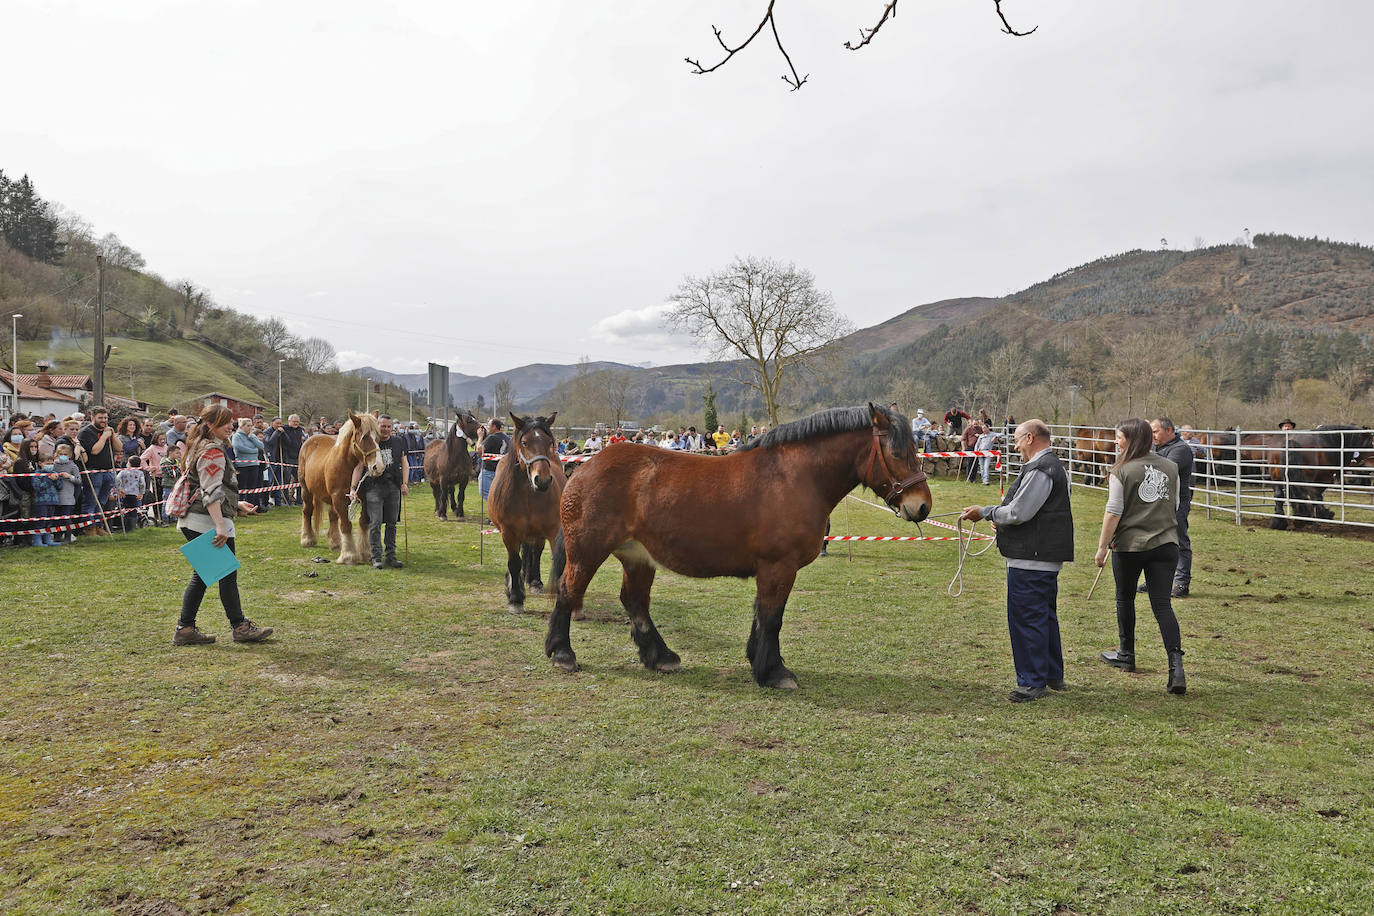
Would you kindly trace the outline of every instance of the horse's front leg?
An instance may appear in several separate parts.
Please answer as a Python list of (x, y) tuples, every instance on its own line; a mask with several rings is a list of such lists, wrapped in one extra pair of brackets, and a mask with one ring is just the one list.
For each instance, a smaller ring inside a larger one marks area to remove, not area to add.
[(515, 614), (524, 613), (525, 589), (523, 575), (522, 545), (518, 543), (506, 543), (508, 558), (505, 586), (509, 612)]
[(438, 479), (431, 480), (432, 495), (435, 505), (435, 510), (436, 518), (443, 520), (447, 520), (447, 500), (444, 488)]
[(465, 518), (464, 505), (467, 480), (462, 480), (456, 485), (457, 495), (456, 501), (454, 498), (454, 487), (449, 487), (449, 498), (453, 503), (453, 507), (457, 518)]
[(536, 594), (542, 594), (544, 590), (541, 574), (542, 555), (544, 547), (544, 540), (537, 543), (522, 545), (522, 571), (525, 583), (530, 592)]
[(1285, 530), (1288, 526), (1285, 508), (1285, 492), (1287, 488), (1286, 484), (1281, 483), (1274, 486), (1274, 513), (1269, 527), (1274, 530)]
[(331, 508), (331, 545), (340, 550), (337, 562), (343, 565), (359, 565), (362, 561), (362, 556), (355, 541), (354, 527), (349, 517), (348, 500), (346, 494), (335, 499)]
[(795, 580), (796, 567), (786, 563), (774, 563), (760, 568), (757, 574), (757, 592), (754, 607), (754, 621), (750, 641), (753, 650), (750, 658), (754, 680), (761, 686), (782, 689), (795, 689), (798, 685), (794, 674), (785, 666), (780, 649), (780, 631), (786, 602)]

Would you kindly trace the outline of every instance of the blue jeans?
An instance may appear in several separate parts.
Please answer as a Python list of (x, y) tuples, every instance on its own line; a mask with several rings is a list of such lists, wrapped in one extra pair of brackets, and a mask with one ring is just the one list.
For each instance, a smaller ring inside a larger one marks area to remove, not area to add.
[(934, 441), (935, 435), (933, 431), (927, 430), (918, 431), (913, 434), (919, 451), (926, 451), (930, 443)]
[(1062, 644), (1057, 616), (1057, 587), (1058, 571), (1027, 570), (1007, 567), (1007, 609), (1014, 664), (1018, 686), (1035, 688), (1063, 678)]
[(490, 471), (484, 468), (480, 472), (479, 484), (481, 496), (483, 500), (487, 500), (492, 481), (495, 475), (495, 471)]
[(980, 458), (981, 466), (981, 476), (983, 484), (989, 484), (989, 475), (993, 460), (991, 456)]
[[(107, 514), (111, 511), (112, 493), (115, 482), (114, 471), (94, 471), (85, 476), (81, 490), (80, 513), (92, 515), (94, 520), (87, 520), (82, 523), (90, 526), (102, 524), (101, 511)], [(99, 494), (99, 508), (97, 508), (96, 495)]]

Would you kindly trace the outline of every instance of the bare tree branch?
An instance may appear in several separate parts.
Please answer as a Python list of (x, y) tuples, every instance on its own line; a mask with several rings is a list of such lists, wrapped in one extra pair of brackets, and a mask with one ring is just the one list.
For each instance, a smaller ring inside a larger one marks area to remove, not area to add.
[(875, 26), (870, 29), (860, 29), (861, 41), (856, 44), (846, 41), (844, 47), (850, 50), (858, 50), (870, 43), (872, 39), (878, 32), (889, 18), (895, 18), (897, 0), (891, 0), (884, 9), (881, 17)]
[[(713, 25), (712, 29), (719, 44), (726, 53), (724, 58), (708, 68), (699, 59), (683, 58), (693, 69), (692, 74), (702, 75), (716, 71), (750, 44), (763, 30), (766, 25), (770, 27), (778, 49), (786, 62), (791, 75), (784, 74), (780, 77), (794, 92), (809, 80), (809, 75), (800, 76), (782, 42), (777, 29), (774, 11), (776, 0), (770, 0), (759, 24), (741, 44), (732, 48), (724, 40), (722, 30)], [(887, 21), (895, 17), (898, 0), (889, 0), (883, 10), (880, 18), (872, 29), (860, 28), (860, 39), (857, 43), (852, 41), (845, 42), (844, 47), (856, 51), (868, 45)], [(1011, 26), (1001, 8), (1001, 0), (993, 0), (996, 13), (1002, 24), (1004, 33), (1019, 37), (1029, 36), (1037, 30), (1038, 26), (1032, 28), (1028, 31), (1018, 31)]]
[(1001, 8), (1001, 0), (994, 0), (995, 8), (996, 12), (1004, 27), (1003, 31), (1007, 34), (1019, 37), (1024, 37), (1030, 35), (1038, 29), (1038, 25), (1025, 32), (1018, 31), (1011, 27), (1004, 14)]
[(745, 48), (756, 38), (766, 25), (770, 26), (778, 48), (786, 61), (791, 72), (790, 77), (785, 74), (781, 77), (794, 91), (800, 88), (809, 78), (809, 73), (806, 77), (799, 76), (779, 36), (774, 15), (774, 7), (776, 0), (770, 0), (762, 20), (745, 41), (733, 49), (724, 41), (721, 29), (713, 25), (712, 29), (718, 42), (726, 52), (726, 56), (713, 66), (705, 67), (699, 59), (683, 58), (687, 63), (695, 68), (692, 73), (701, 75), (712, 72), (725, 64), (737, 53)]

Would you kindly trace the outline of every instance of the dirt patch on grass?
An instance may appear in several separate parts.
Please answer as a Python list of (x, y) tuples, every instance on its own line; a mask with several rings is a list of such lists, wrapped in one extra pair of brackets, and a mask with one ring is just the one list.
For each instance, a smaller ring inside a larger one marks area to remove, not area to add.
[(319, 688), (332, 686), (335, 682), (331, 679), (320, 675), (304, 675), (284, 670), (275, 666), (269, 665), (261, 668), (257, 671), (258, 676), (287, 687), (310, 688)]

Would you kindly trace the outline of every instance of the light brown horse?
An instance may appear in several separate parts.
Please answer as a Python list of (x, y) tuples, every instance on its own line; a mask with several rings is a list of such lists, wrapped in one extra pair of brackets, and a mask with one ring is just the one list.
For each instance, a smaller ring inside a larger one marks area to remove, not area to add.
[(370, 413), (356, 414), (350, 411), (349, 418), (336, 437), (316, 436), (307, 440), (299, 452), (299, 478), (303, 497), (301, 543), (304, 548), (317, 545), (317, 530), (325, 507), (329, 510), (328, 542), (331, 548), (340, 551), (337, 563), (357, 566), (369, 551), (365, 518), (360, 520), (355, 543), (352, 524), (348, 515), (349, 502), (348, 495), (353, 469), (362, 462), (369, 476), (377, 476), (384, 470), (385, 464), (378, 445), (379, 429), (377, 418)]
[(436, 517), (446, 522), (450, 505), (459, 519), (465, 517), (464, 504), (466, 487), (472, 476), (472, 464), (468, 447), (475, 447), (480, 424), (471, 411), (462, 411), (449, 429), (445, 438), (428, 444), (424, 449), (423, 466), (425, 476), (434, 496)]
[(520, 417), (512, 412), (513, 428), (510, 448), (500, 460), (489, 491), (488, 510), (493, 524), (499, 528), (508, 553), (506, 588), (509, 610), (513, 613), (523, 613), (526, 584), (531, 592), (542, 593), (543, 585), (540, 575), (540, 564), (545, 543), (554, 541), (559, 529), (559, 505), (567, 479), (557, 452), (557, 442), (550, 429), (558, 413), (532, 418)]
[(681, 658), (667, 647), (649, 616), (650, 589), (659, 566), (691, 577), (755, 577), (757, 585), (753, 622), (746, 649), (756, 683), (771, 688), (796, 688), (795, 675), (784, 665), (779, 638), (784, 608), (799, 569), (817, 558), (830, 514), (843, 497), (861, 483), (874, 491), (901, 518), (917, 523), (928, 515), (933, 501), (907, 419), (871, 402), (868, 406), (826, 410), (776, 428), (725, 457), (700, 456), (635, 444), (613, 444), (587, 463), (567, 484), (561, 507), (562, 537), (555, 545), (554, 570), (562, 569), (556, 605), (549, 621), (544, 650), (560, 670), (575, 671), (578, 665), (569, 640), (569, 622), (597, 569), (613, 554), (624, 568), (620, 599), (632, 621), (631, 633), (645, 667), (661, 671), (678, 671)]
[(1116, 458), (1115, 428), (1102, 429), (1089, 427), (1083, 427), (1073, 430), (1073, 450), (1070, 471), (1076, 470), (1083, 475), (1084, 482), (1091, 484), (1100, 484), (1105, 482), (1110, 469)]

